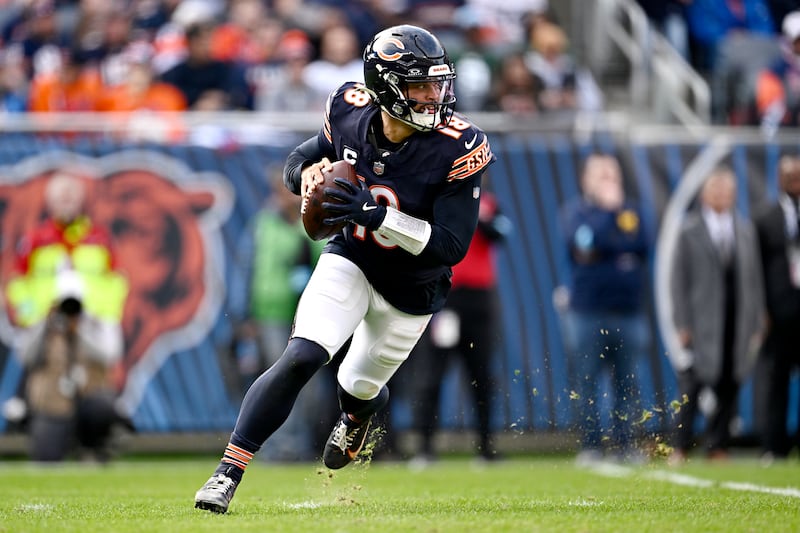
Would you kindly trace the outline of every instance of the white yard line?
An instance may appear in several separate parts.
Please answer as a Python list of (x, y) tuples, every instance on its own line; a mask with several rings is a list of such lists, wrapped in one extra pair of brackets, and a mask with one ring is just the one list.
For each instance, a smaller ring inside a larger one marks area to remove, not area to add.
[(606, 462), (600, 462), (584, 468), (601, 476), (618, 478), (627, 477), (640, 473), (645, 478), (672, 483), (678, 485), (700, 488), (713, 488), (717, 487), (730, 490), (768, 494), (796, 498), (800, 498), (800, 489), (793, 487), (778, 488), (742, 482), (724, 481), (714, 481), (680, 473), (662, 470), (646, 471), (641, 471), (628, 467)]
[(669, 482), (678, 485), (680, 485), (701, 488), (711, 488), (716, 485), (716, 482), (684, 474), (659, 470), (648, 472), (644, 474), (646, 478)]
[(731, 490), (749, 491), (789, 497), (800, 498), (800, 489), (790, 487), (780, 488), (756, 485), (751, 483), (733, 482), (724, 482), (719, 485)]

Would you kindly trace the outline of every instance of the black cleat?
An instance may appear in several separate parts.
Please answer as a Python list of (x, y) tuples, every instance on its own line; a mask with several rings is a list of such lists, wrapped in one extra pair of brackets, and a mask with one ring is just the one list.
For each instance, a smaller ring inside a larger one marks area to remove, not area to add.
[(227, 511), (229, 504), (233, 497), (238, 483), (231, 478), (223, 474), (215, 474), (196, 492), (195, 499), (195, 508), (206, 510), (222, 514)]
[(364, 422), (358, 423), (354, 421), (344, 412), (335, 426), (327, 441), (323, 454), (323, 461), (326, 467), (333, 469), (339, 469), (345, 466), (354, 460), (362, 449), (367, 436), (371, 421), (371, 417)]

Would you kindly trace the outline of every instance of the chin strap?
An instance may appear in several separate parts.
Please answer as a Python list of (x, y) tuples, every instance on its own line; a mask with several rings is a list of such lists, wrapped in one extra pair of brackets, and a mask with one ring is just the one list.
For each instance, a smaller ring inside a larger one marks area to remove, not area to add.
[(392, 207), (386, 207), (386, 215), (382, 223), (375, 231), (385, 237), (390, 238), (402, 248), (415, 256), (420, 254), (426, 246), (431, 236), (431, 226), (427, 221), (413, 217), (403, 213)]

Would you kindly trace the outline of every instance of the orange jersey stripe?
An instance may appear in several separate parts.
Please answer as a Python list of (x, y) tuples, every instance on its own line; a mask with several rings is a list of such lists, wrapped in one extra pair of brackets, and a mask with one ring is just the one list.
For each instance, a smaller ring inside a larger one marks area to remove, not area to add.
[(447, 179), (449, 181), (460, 180), (470, 176), (488, 166), (492, 159), (492, 153), (486, 137), (485, 136), (481, 143), (474, 149), (465, 155), (459, 158), (455, 161)]

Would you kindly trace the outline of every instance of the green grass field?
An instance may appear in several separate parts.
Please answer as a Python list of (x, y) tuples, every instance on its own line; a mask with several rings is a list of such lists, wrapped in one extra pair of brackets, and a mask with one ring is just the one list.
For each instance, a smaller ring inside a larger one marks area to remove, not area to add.
[(719, 465), (696, 460), (680, 468), (668, 468), (662, 461), (635, 468), (615, 466), (593, 469), (577, 469), (570, 458), (513, 458), (480, 468), (468, 459), (445, 459), (422, 471), (411, 471), (406, 464), (375, 461), (371, 464), (355, 464), (334, 473), (317, 464), (273, 465), (260, 462), (252, 463), (227, 515), (218, 515), (193, 509), (193, 494), (216, 466), (216, 458), (151, 460), (119, 459), (104, 467), (75, 463), (46, 467), (17, 462), (1, 464), (0, 532), (112, 532), (116, 533), (228, 531), (331, 532), (438, 532), (619, 531), (628, 532), (705, 531), (800, 531), (800, 464), (796, 459), (766, 468), (750, 458)]

